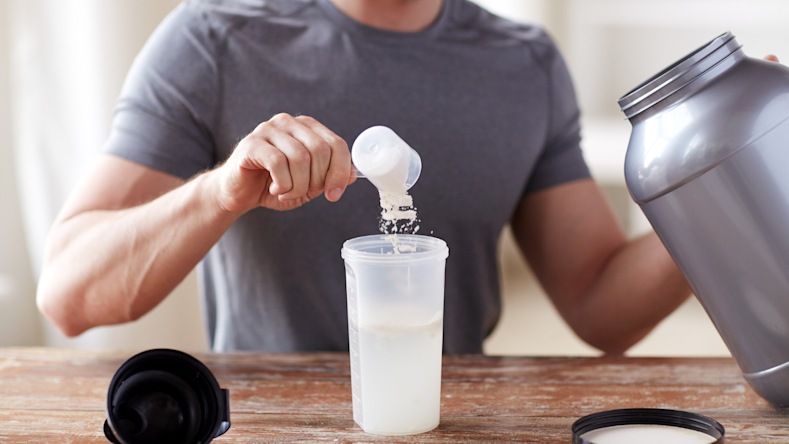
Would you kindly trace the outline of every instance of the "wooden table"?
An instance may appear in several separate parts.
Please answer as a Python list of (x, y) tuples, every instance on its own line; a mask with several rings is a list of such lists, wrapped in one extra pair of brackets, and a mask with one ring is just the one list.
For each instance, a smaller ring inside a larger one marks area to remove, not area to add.
[[(728, 443), (789, 442), (789, 411), (772, 407), (749, 389), (733, 359), (555, 358), (505, 358), (474, 356), (444, 357), (441, 425), (430, 433), (408, 437), (383, 437), (365, 434), (352, 420), (351, 395), (348, 355), (339, 353), (275, 355), (241, 354), (196, 354), (216, 375), (222, 388), (230, 389), (232, 428), (215, 443), (329, 442), (415, 442), (426, 443), (494, 442), (570, 443), (570, 425), (581, 416), (602, 410), (638, 407), (654, 407), (687, 410), (715, 418), (726, 427)], [(107, 443), (102, 433), (106, 392), (113, 373), (132, 352), (93, 352), (39, 348), (35, 349), (0, 349), (0, 443)]]

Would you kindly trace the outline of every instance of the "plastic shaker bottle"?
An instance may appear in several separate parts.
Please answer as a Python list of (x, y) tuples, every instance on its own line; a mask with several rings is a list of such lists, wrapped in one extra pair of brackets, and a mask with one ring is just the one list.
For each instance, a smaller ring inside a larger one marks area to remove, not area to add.
[(440, 402), (445, 261), (449, 254), (446, 242), (436, 238), (414, 235), (397, 235), (398, 243), (411, 246), (404, 252), (395, 252), (392, 242), (385, 235), (371, 235), (348, 240), (343, 245), (341, 256), (345, 259), (354, 421), (368, 433), (384, 435), (405, 435), (426, 432), (439, 426)]

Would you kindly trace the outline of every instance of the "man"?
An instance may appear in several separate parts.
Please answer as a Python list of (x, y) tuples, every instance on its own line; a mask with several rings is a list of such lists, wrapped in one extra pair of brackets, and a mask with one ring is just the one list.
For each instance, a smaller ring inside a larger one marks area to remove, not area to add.
[(338, 252), (344, 240), (376, 232), (377, 195), (370, 184), (355, 184), (347, 144), (369, 125), (389, 125), (423, 156), (423, 175), (412, 191), (423, 231), (446, 240), (451, 250), (447, 264), (444, 348), (447, 353), (480, 353), (483, 339), (494, 327), (500, 311), (495, 250), (501, 227), (510, 222), (521, 249), (561, 315), (582, 339), (608, 353), (623, 353), (689, 296), (689, 287), (654, 233), (628, 243), (584, 163), (579, 148), (578, 110), (567, 71), (553, 43), (541, 30), (504, 21), (463, 0), (286, 0), (255, 3), (229, 0), (193, 0), (185, 2), (162, 24), (137, 59), (124, 87), (104, 155), (68, 200), (52, 229), (37, 297), (41, 311), (67, 335), (77, 335), (91, 327), (135, 320), (153, 308), (204, 258), (199, 267), (209, 337), (213, 350), (347, 350), (347, 325), (343, 265)]

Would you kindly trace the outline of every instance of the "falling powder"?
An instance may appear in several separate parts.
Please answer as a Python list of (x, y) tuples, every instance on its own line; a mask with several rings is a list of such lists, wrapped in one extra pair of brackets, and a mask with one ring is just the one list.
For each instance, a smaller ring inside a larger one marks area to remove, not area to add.
[(394, 234), (398, 233), (411, 234), (416, 234), (419, 228), (416, 209), (413, 205), (413, 199), (407, 192), (397, 195), (380, 193), (381, 219), (379, 226), (380, 231), (386, 234)]
[(399, 241), (397, 234), (389, 234), (384, 240), (391, 242), (393, 246), (393, 251), (389, 254), (399, 254), (407, 252), (416, 252), (417, 249), (415, 245), (412, 245), (401, 243)]
[(417, 251), (414, 245), (403, 244), (399, 242), (397, 233), (412, 234), (416, 234), (419, 228), (416, 209), (413, 205), (413, 198), (407, 193), (396, 195), (380, 193), (380, 204), (382, 209), (379, 227), (384, 234), (390, 234), (385, 239), (393, 244), (393, 253), (398, 254)]

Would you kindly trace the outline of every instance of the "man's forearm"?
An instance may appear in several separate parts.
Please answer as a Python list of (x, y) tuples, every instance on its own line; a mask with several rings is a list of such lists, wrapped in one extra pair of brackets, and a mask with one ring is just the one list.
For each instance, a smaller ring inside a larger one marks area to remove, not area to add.
[(136, 319), (154, 307), (175, 288), (216, 242), (240, 214), (222, 211), (213, 197), (215, 172), (209, 172), (147, 203), (127, 209), (86, 211), (59, 222), (52, 229), (38, 291), (38, 303), (41, 311), (67, 335), (76, 335), (94, 326), (119, 323)]
[(627, 243), (614, 254), (572, 315), (574, 319), (568, 320), (579, 335), (592, 345), (608, 353), (621, 354), (649, 333), (657, 324), (686, 300), (691, 291), (688, 284), (654, 232)]
[(263, 123), (240, 141), (224, 164), (185, 184), (177, 177), (110, 154), (100, 155), (95, 166), (71, 194), (51, 232), (38, 292), (38, 305), (43, 314), (68, 335), (76, 335), (94, 326), (134, 320), (151, 310), (181, 281), (239, 216), (250, 209), (263, 207), (281, 211), (294, 209), (323, 194), (331, 203), (339, 200), (348, 185), (355, 180), (351, 173), (351, 157), (345, 141), (313, 118), (306, 116), (295, 117), (282, 113)]

